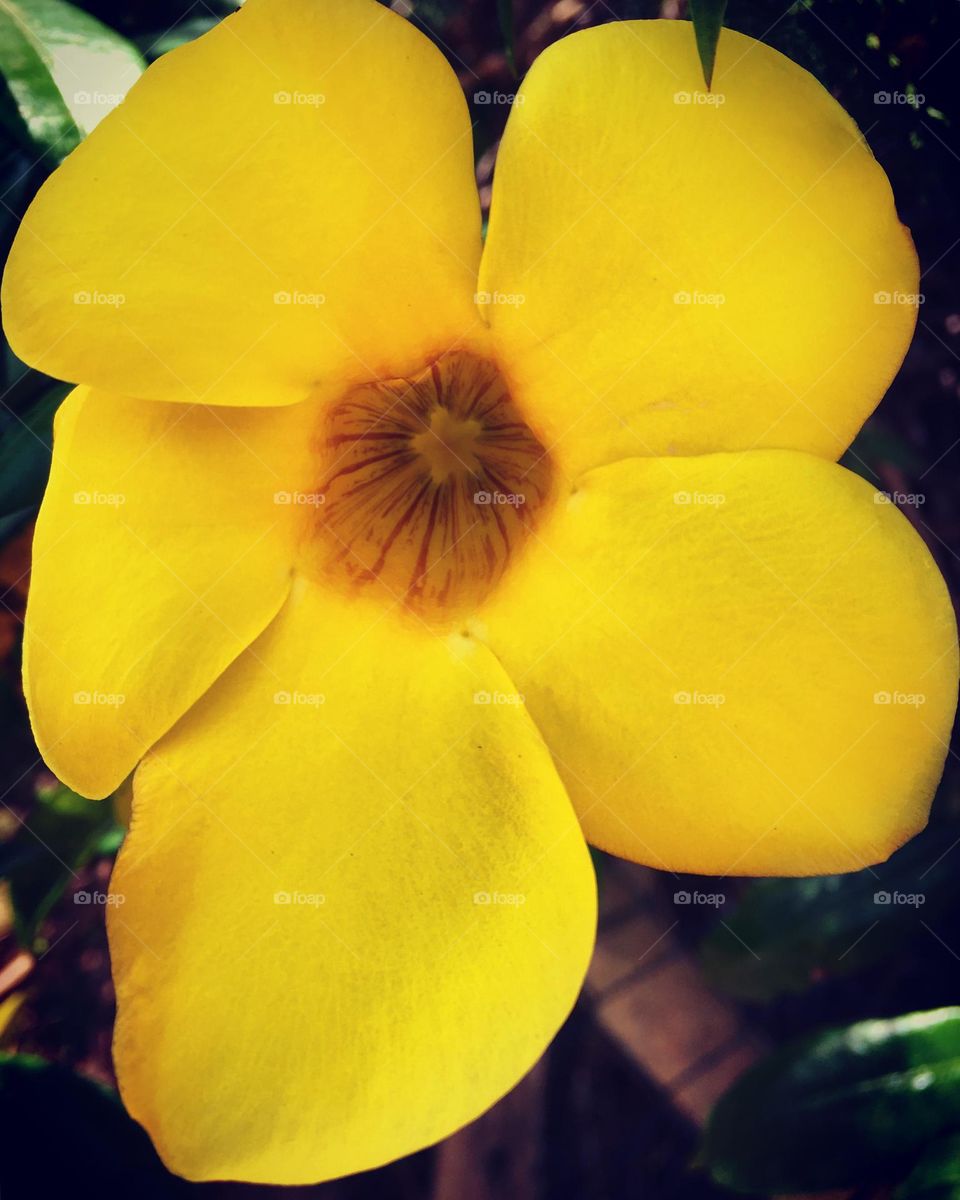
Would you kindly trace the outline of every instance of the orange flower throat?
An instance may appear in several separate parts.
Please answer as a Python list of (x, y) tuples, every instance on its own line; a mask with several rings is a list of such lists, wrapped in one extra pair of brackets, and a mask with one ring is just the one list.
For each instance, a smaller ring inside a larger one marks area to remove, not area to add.
[(524, 421), (494, 364), (471, 353), (457, 350), (430, 363), (417, 377), (371, 382), (354, 389), (327, 411), (318, 444), (323, 473), (310, 556), (317, 571), (339, 586), (359, 589), (376, 585), (424, 619), (442, 622), (468, 613), (496, 586), (539, 520), (553, 493), (554, 470), (546, 450)]

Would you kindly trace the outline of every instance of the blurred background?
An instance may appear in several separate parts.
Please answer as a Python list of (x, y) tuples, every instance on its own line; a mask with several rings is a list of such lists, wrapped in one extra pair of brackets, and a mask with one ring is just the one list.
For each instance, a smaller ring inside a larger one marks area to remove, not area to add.
[[(101, 902), (123, 831), (123, 798), (91, 805), (48, 775), (33, 745), (20, 684), (21, 624), (29, 583), (31, 531), (49, 467), (51, 418), (67, 389), (25, 368), (4, 345), (0, 407), (0, 1197), (314, 1197), (318, 1200), (527, 1200), (721, 1197), (812, 1193), (945, 1200), (960, 1199), (960, 1008), (960, 912), (960, 773), (952, 750), (929, 829), (887, 863), (852, 876), (805, 880), (704, 879), (659, 873), (596, 855), (602, 912), (598, 949), (580, 1003), (538, 1068), (490, 1113), (440, 1146), (365, 1175), (306, 1189), (187, 1184), (168, 1175), (115, 1098), (110, 1052), (114, 1007)], [(955, 595), (960, 587), (960, 142), (960, 3), (956, 0), (731, 0), (725, 22), (774, 46), (813, 72), (855, 118), (891, 179), (902, 219), (913, 231), (923, 269), (920, 326), (893, 388), (843, 461), (900, 504), (935, 556)], [(77, 46), (105, 35), (93, 16), (150, 61), (209, 29), (233, 7), (215, 0), (0, 0), (0, 259), (37, 186), (85, 132), (84, 114), (62, 96), (41, 50), (51, 32)], [(682, 0), (397, 0), (394, 4), (438, 43), (461, 79), (474, 119), (478, 182), (486, 205), (499, 138), (510, 107), (487, 98), (511, 93), (539, 50), (571, 30), (616, 19), (690, 16)], [(42, 33), (25, 58), (23, 40), (28, 24)]]

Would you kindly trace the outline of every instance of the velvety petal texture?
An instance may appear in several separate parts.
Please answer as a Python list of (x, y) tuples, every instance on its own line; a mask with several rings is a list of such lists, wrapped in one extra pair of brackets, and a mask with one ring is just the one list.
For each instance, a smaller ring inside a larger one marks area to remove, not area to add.
[(918, 266), (909, 233), (900, 225), (887, 179), (852, 120), (811, 75), (769, 47), (725, 28), (720, 37), (712, 93), (705, 92), (692, 28), (684, 21), (616, 22), (572, 34), (549, 47), (534, 63), (513, 106), (498, 157), (479, 288), (491, 328), (512, 373), (516, 396), (530, 412), (540, 437), (571, 473), (631, 455), (690, 454), (760, 446), (794, 448), (838, 458), (883, 394), (904, 356), (917, 316)]
[(55, 376), (141, 397), (229, 404), (282, 404), (303, 398), (315, 380), (382, 377), (445, 347), (475, 320), (473, 301), (480, 242), (470, 123), (462, 90), (441, 53), (406, 21), (373, 0), (250, 0), (206, 35), (161, 57), (131, 90), (127, 98), (45, 183), (22, 223), (7, 265), (3, 298), (6, 334), (21, 358)]
[(302, 482), (310, 405), (261, 412), (133, 401), (78, 387), (57, 412), (52, 471), (37, 524), (24, 639), (25, 691), (37, 744), (51, 770), (83, 795), (100, 798), (115, 788), (133, 768), (147, 747), (165, 731), (274, 617), (287, 593), (302, 507), (283, 501)]
[(814, 456), (784, 450), (624, 462), (588, 473), (542, 535), (540, 547), (508, 580), (478, 629), (503, 662), (552, 752), (590, 840), (606, 850), (660, 868), (713, 874), (800, 875), (853, 871), (883, 859), (924, 826), (944, 760), (957, 698), (957, 627), (946, 586), (923, 542), (907, 519), (862, 479)]
[(436, 1141), (477, 1115), (513, 1085), (537, 1059), (572, 1006), (590, 955), (595, 923), (595, 885), (586, 845), (549, 755), (504, 672), (486, 648), (467, 637), (429, 638), (377, 605), (351, 603), (304, 585), (270, 628), (145, 760), (135, 776), (132, 826), (113, 877), (109, 929), (119, 1008), (114, 1053), (124, 1102), (148, 1130), (169, 1167), (190, 1178), (307, 1183), (369, 1168)]

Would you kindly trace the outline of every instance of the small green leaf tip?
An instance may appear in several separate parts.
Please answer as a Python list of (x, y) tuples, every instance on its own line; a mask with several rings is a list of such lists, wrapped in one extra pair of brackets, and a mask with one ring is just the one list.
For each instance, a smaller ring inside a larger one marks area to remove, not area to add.
[(690, 0), (689, 7), (707, 91), (711, 88), (718, 43), (728, 0)]

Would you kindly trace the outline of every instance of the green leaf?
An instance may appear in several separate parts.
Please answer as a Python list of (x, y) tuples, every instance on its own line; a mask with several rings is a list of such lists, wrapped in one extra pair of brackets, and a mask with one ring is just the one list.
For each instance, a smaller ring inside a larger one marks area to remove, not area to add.
[(960, 1200), (960, 1132), (953, 1132), (934, 1142), (926, 1149), (914, 1169), (894, 1194), (894, 1200)]
[(52, 449), (53, 418), (58, 407), (71, 389), (69, 385), (49, 386), (20, 416), (5, 406), (0, 411), (0, 519), (15, 514), (29, 514), (39, 506), (48, 476)]
[(144, 1131), (126, 1114), (114, 1091), (32, 1055), (0, 1056), (0, 1126), (3, 1130), (4, 1151), (0, 1164), (0, 1195), (12, 1197), (68, 1196), (131, 1197), (159, 1200), (193, 1194), (189, 1185), (166, 1172)]
[(17, 135), (43, 152), (50, 152), (58, 160), (64, 158), (121, 99), (145, 67), (142, 57), (131, 44), (85, 12), (62, 0), (0, 0), (0, 71), (18, 115)]
[(31, 947), (41, 924), (75, 878), (78, 871), (94, 858), (115, 853), (124, 837), (109, 803), (88, 801), (61, 784), (39, 792), (34, 809), (10, 839), (0, 847), (0, 875), (8, 880), (16, 935), (22, 946)]
[(924, 469), (923, 459), (903, 437), (880, 428), (870, 426), (860, 431), (853, 443), (841, 458), (841, 465), (864, 478), (875, 487), (881, 487), (880, 476), (874, 468), (884, 462), (897, 467), (909, 474), (920, 474)]
[(960, 876), (947, 853), (957, 841), (955, 828), (931, 828), (915, 838), (882, 865), (856, 873), (825, 877), (762, 880), (749, 885), (736, 906), (709, 934), (699, 949), (704, 972), (714, 986), (742, 999), (765, 1002), (783, 994), (804, 992), (823, 977), (847, 975), (885, 958), (917, 931), (921, 919), (929, 924), (950, 910), (960, 897)]
[(886, 1020), (866, 1021), (797, 1042), (768, 1057), (741, 1077), (718, 1103), (707, 1125), (699, 1157), (718, 1183), (742, 1192), (789, 1193), (847, 1187), (880, 1178), (906, 1166), (933, 1138), (960, 1125), (960, 1008), (953, 1007)]
[(208, 32), (220, 22), (222, 14), (206, 11), (201, 14), (192, 16), (171, 28), (164, 29), (158, 33), (154, 32), (140, 35), (136, 38), (137, 46), (148, 60), (153, 61), (174, 49), (194, 40)]
[(727, 0), (690, 0), (690, 13), (693, 24), (698, 52), (707, 89), (711, 88), (716, 55), (716, 49), (723, 23)]
[(517, 69), (515, 53), (515, 35), (513, 11), (513, 0), (497, 0), (497, 11), (499, 26), (504, 45), (504, 50), (508, 65), (513, 75), (517, 78)]
[(35, 507), (30, 506), (0, 516), (0, 544), (14, 537), (36, 513)]

